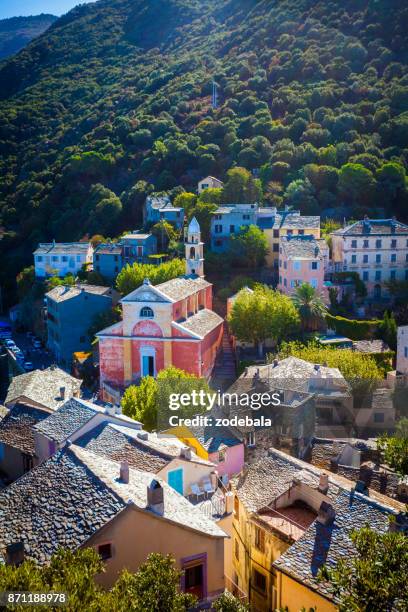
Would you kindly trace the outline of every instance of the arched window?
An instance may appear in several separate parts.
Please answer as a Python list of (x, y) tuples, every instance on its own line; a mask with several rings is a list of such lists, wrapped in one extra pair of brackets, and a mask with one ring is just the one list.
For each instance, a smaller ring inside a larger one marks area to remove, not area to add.
[(190, 250), (190, 259), (195, 259), (195, 247), (191, 247)]
[(142, 308), (140, 312), (140, 317), (143, 318), (154, 318), (154, 314), (153, 310), (150, 307), (146, 306)]

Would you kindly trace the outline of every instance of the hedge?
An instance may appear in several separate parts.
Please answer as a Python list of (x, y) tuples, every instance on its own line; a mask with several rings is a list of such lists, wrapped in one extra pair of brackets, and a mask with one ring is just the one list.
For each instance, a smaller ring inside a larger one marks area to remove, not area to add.
[(382, 321), (383, 320), (362, 320), (348, 319), (339, 315), (335, 316), (330, 314), (326, 314), (326, 321), (329, 328), (334, 329), (337, 334), (350, 338), (352, 340), (366, 340), (373, 339), (378, 333), (378, 328)]

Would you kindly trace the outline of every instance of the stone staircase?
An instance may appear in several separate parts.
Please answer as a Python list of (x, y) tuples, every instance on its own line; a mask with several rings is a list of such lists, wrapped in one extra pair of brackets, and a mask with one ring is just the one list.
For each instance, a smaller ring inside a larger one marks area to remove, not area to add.
[(216, 359), (210, 382), (211, 387), (217, 390), (224, 391), (236, 380), (236, 367), (235, 354), (226, 321), (224, 323), (222, 344)]

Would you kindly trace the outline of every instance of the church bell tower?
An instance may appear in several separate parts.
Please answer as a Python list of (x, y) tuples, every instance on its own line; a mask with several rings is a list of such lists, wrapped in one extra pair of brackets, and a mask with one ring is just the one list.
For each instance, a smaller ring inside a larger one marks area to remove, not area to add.
[(189, 276), (195, 276), (204, 277), (204, 252), (203, 250), (204, 244), (201, 240), (201, 232), (199, 224), (196, 218), (194, 216), (189, 225), (187, 231), (187, 236), (185, 244), (186, 274)]

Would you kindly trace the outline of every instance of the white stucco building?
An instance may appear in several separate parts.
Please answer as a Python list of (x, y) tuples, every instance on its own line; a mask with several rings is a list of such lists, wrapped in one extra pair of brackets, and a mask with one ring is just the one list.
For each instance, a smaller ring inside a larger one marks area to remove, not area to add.
[(57, 243), (54, 241), (51, 243), (40, 243), (34, 254), (35, 277), (40, 278), (55, 275), (63, 277), (70, 273), (74, 275), (80, 270), (84, 264), (92, 264), (93, 258), (93, 248), (90, 242)]
[(331, 234), (332, 242), (332, 258), (335, 271), (353, 271), (357, 272), (366, 285), (369, 298), (380, 298), (388, 293), (386, 283), (390, 281), (408, 281), (408, 226), (394, 219), (371, 219), (367, 217), (361, 220), (341, 229), (335, 231)]

